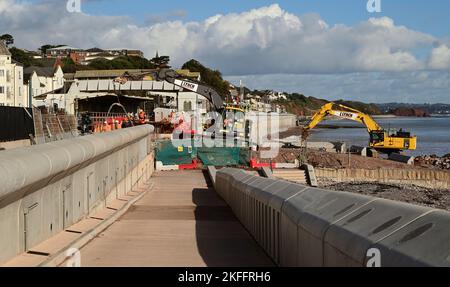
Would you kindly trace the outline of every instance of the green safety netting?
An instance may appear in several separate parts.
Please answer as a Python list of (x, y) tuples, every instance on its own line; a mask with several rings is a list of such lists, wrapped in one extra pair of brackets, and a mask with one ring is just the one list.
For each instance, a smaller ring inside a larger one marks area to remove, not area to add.
[(173, 145), (171, 141), (163, 141), (157, 143), (156, 150), (156, 160), (161, 162), (165, 165), (171, 165), (190, 164), (195, 157), (202, 162), (204, 166), (248, 166), (250, 159), (250, 153), (248, 148), (232, 147), (195, 147), (194, 141), (190, 143), (193, 145), (187, 147), (183, 146), (177, 147)]
[(216, 147), (214, 148), (201, 148), (197, 149), (197, 153), (198, 157), (205, 166), (233, 166), (248, 165), (249, 161), (249, 155), (248, 149), (243, 148), (229, 147)]
[(156, 143), (156, 160), (161, 162), (165, 165), (174, 165), (187, 164), (191, 164), (193, 159), (196, 158), (196, 153), (195, 148), (187, 147), (174, 147), (171, 141), (161, 141)]

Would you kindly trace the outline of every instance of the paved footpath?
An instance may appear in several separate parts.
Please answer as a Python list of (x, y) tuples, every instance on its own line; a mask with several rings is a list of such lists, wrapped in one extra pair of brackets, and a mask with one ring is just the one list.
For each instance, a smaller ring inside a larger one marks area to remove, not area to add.
[(174, 171), (156, 173), (152, 179), (154, 186), (144, 197), (129, 209), (127, 213), (97, 237), (85, 246), (81, 251), (82, 266), (127, 266), (192, 267), (214, 266), (229, 267), (248, 267), (273, 266), (272, 262), (233, 215), (231, 210), (212, 188), (206, 175), (201, 171)]

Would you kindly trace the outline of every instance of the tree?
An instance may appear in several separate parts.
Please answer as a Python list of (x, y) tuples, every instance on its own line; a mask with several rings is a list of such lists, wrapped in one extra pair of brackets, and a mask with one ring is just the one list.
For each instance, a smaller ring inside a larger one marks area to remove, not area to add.
[(34, 60), (32, 56), (24, 51), (20, 49), (13, 47), (9, 49), (12, 59), (23, 64), (25, 66), (23, 67), (28, 67), (34, 65)]
[(12, 35), (8, 34), (2, 34), (4, 35), (0, 36), (0, 40), (2, 40), (5, 44), (8, 47), (13, 44), (14, 44), (14, 39)]
[(111, 61), (108, 60), (104, 58), (100, 58), (93, 60), (89, 65), (89, 67), (100, 70), (105, 70), (112, 69)]
[(184, 64), (181, 69), (187, 69), (193, 72), (200, 72), (202, 81), (213, 88), (224, 98), (229, 95), (229, 89), (230, 85), (227, 81), (223, 80), (221, 73), (217, 70), (213, 70), (206, 67), (196, 60), (192, 59)]
[(169, 64), (170, 60), (170, 57), (168, 56), (160, 56), (159, 57), (158, 52), (155, 57), (150, 60), (150, 64), (156, 68), (170, 68)]
[(74, 61), (70, 58), (65, 58), (61, 60), (63, 72), (66, 73), (75, 73), (76, 71), (76, 65)]

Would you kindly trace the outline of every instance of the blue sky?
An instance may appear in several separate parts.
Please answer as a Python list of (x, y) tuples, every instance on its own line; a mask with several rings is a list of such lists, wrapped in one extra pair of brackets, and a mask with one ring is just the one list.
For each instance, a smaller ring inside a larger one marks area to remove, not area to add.
[(14, 34), (16, 46), (33, 50), (44, 44), (63, 44), (83, 48), (134, 48), (142, 50), (149, 59), (158, 51), (160, 55), (170, 55), (172, 66), (179, 67), (185, 62), (193, 58), (207, 66), (221, 71), (226, 78), (236, 84), (241, 80), (251, 89), (274, 89), (279, 91), (296, 92), (331, 100), (344, 99), (371, 102), (409, 102), (413, 103), (436, 102), (450, 103), (450, 1), (438, 0), (381, 0), (382, 13), (369, 13), (366, 8), (367, 0), (281, 0), (277, 1), (255, 0), (251, 1), (223, 0), (208, 1), (194, 0), (175, 0), (167, 1), (145, 0), (82, 0), (82, 13), (69, 13), (66, 9), (67, 0), (0, 0), (0, 32)]
[(367, 0), (340, 0), (336, 1), (326, 0), (283, 0), (277, 1), (255, 0), (246, 1), (238, 0), (187, 0), (156, 1), (152, 0), (100, 0), (88, 1), (84, 0), (83, 8), (85, 12), (95, 15), (127, 15), (131, 17), (138, 23), (143, 23), (149, 15), (171, 15), (181, 11), (187, 14), (183, 17), (171, 17), (187, 21), (199, 21), (216, 14), (238, 13), (252, 9), (277, 3), (284, 9), (294, 14), (317, 13), (331, 25), (340, 23), (350, 25), (366, 20), (370, 17), (387, 16), (394, 19), (397, 24), (404, 25), (412, 29), (432, 34), (439, 37), (450, 36), (450, 1), (440, 0), (382, 0), (382, 13), (369, 13), (366, 9)]

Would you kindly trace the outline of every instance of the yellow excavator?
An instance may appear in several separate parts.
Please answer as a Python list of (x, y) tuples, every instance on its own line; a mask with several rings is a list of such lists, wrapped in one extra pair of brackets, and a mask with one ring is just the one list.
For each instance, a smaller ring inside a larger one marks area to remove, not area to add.
[(387, 153), (397, 153), (408, 150), (416, 150), (417, 140), (417, 136), (412, 136), (410, 132), (406, 132), (401, 129), (393, 131), (383, 129), (372, 117), (357, 110), (340, 104), (332, 103), (328, 103), (321, 107), (321, 108), (312, 118), (309, 124), (303, 128), (303, 137), (304, 141), (309, 135), (309, 131), (315, 127), (327, 116), (335, 116), (344, 119), (356, 121), (365, 125), (366, 126), (370, 136), (369, 146), (380, 152)]

